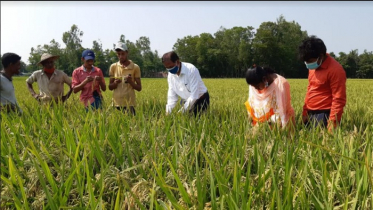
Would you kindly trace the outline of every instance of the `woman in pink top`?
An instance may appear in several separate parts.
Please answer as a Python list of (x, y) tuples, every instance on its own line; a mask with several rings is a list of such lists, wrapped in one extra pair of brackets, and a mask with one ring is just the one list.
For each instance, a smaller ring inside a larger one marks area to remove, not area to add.
[(294, 110), (291, 105), (290, 88), (289, 84), (285, 78), (275, 73), (271, 68), (265, 67), (254, 67), (246, 71), (246, 81), (249, 86), (249, 94), (248, 99), (245, 103), (249, 118), (252, 122), (254, 126), (264, 122), (268, 122), (272, 128), (275, 123), (276, 124), (283, 128), (288, 127), (295, 124)]

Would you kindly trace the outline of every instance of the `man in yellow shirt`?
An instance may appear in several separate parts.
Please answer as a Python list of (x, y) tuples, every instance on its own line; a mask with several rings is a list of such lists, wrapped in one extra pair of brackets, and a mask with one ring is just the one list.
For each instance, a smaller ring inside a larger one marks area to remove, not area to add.
[(111, 65), (109, 71), (110, 80), (109, 85), (109, 90), (113, 90), (113, 94), (112, 105), (122, 112), (127, 113), (129, 110), (134, 116), (135, 114), (136, 98), (134, 90), (141, 91), (142, 88), (141, 83), (141, 74), (139, 66), (130, 60), (128, 58), (128, 49), (125, 43), (119, 42), (115, 45), (115, 50), (117, 54), (119, 61)]

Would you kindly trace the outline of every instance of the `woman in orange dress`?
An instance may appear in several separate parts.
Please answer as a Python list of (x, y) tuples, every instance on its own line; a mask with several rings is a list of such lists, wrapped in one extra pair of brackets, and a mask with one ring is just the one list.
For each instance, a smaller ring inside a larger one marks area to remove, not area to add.
[(292, 127), (295, 122), (295, 116), (293, 107), (291, 105), (290, 86), (287, 80), (283, 77), (275, 73), (271, 68), (255, 66), (252, 68), (247, 70), (246, 75), (246, 81), (249, 86), (249, 93), (248, 100), (244, 103), (248, 112), (249, 119), (251, 119), (254, 126), (264, 122), (269, 123), (271, 127), (276, 124), (283, 128)]

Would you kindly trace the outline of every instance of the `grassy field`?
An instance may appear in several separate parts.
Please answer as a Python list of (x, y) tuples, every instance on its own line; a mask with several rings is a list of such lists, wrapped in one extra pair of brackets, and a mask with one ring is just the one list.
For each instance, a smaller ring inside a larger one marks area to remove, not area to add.
[(321, 129), (307, 130), (299, 123), (308, 80), (289, 79), (292, 101), (298, 124), (294, 135), (290, 136), (280, 131), (272, 131), (265, 125), (260, 128), (260, 132), (254, 135), (248, 122), (244, 103), (248, 96), (248, 87), (244, 79), (204, 79), (210, 94), (211, 107), (199, 120), (175, 113), (165, 117), (165, 107), (167, 96), (167, 79), (142, 79), (143, 90), (137, 93), (136, 117), (124, 115), (110, 106), (112, 91), (104, 92), (104, 107), (102, 111), (86, 112), (79, 102), (79, 94), (73, 94), (64, 106), (40, 107), (27, 89), (24, 77), (13, 77), (17, 100), (24, 112), (21, 117), (1, 114), (1, 209), (199, 209), (373, 209), (373, 80), (347, 80), (347, 103), (341, 126), (332, 136)]

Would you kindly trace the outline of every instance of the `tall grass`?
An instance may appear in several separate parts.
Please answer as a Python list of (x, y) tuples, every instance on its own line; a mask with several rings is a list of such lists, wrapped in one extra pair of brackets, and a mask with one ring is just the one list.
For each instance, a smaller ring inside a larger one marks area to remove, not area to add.
[(110, 106), (112, 91), (104, 92), (104, 109), (94, 112), (86, 112), (79, 102), (79, 94), (73, 94), (64, 106), (42, 107), (29, 95), (25, 82), (26, 78), (16, 77), (14, 81), (16, 96), (24, 112), (22, 116), (1, 114), (1, 209), (282, 209), (373, 209), (373, 137), (372, 80), (347, 80), (347, 103), (341, 126), (333, 135), (319, 129), (307, 130), (300, 124), (302, 107), (307, 84), (306, 80), (289, 80), (291, 87), (292, 104), (297, 114), (296, 132), (291, 136), (281, 131), (271, 130), (264, 124), (255, 134), (252, 130), (243, 103), (247, 99), (248, 89), (244, 79), (203, 79), (210, 92), (211, 108), (199, 119), (175, 113), (170, 116), (165, 116), (167, 81), (163, 79), (142, 79), (143, 90), (137, 93), (136, 116), (124, 115)]

